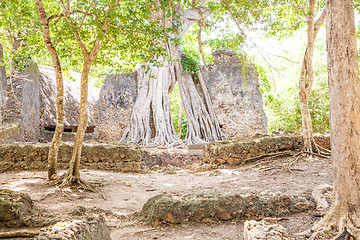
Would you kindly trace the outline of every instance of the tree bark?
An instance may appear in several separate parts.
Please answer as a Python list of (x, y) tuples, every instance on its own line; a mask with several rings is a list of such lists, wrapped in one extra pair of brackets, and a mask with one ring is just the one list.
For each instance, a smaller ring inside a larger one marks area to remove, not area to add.
[(57, 93), (56, 102), (57, 123), (54, 135), (49, 149), (48, 158), (48, 178), (51, 179), (56, 173), (56, 166), (57, 158), (62, 136), (63, 131), (64, 127), (64, 92), (62, 70), (60, 61), (55, 48), (52, 43), (49, 30), (48, 21), (42, 0), (36, 0), (36, 5), (39, 15), (41, 22), (42, 28), (42, 32), (45, 45), (48, 50), (50, 54), (55, 73)]
[(3, 47), (0, 43), (0, 123), (4, 122), (3, 121), (3, 109), (5, 104), (6, 94), (6, 70), (4, 65), (3, 56)]
[[(144, 145), (148, 144), (170, 146), (180, 144), (180, 139), (177, 137), (171, 116), (169, 100), (169, 89), (173, 88), (174, 80), (171, 80), (175, 77), (171, 72), (170, 68), (172, 64), (165, 62), (163, 67), (157, 67), (149, 63), (145, 63), (137, 70), (138, 90), (138, 97), (134, 105), (130, 119), (130, 123), (126, 129), (120, 142), (132, 142)], [(153, 137), (150, 124), (151, 116), (153, 118), (155, 130)]]
[(91, 67), (92, 61), (88, 56), (85, 56), (83, 66), (81, 77), (81, 86), (80, 90), (81, 94), (80, 101), (80, 111), (77, 130), (74, 141), (72, 157), (70, 163), (67, 179), (64, 180), (68, 181), (70, 184), (75, 183), (80, 183), (80, 175), (79, 171), (81, 155), (82, 148), (84, 137), (88, 122), (88, 79)]
[[(120, 141), (123, 142), (133, 142), (141, 144), (149, 144), (169, 146), (173, 146), (180, 143), (180, 140), (176, 134), (170, 113), (169, 98), (169, 92), (171, 92), (177, 80), (178, 81), (182, 100), (188, 120), (188, 130), (185, 141), (190, 144), (219, 140), (223, 138), (219, 125), (216, 119), (206, 87), (204, 83), (201, 84), (201, 90), (206, 97), (204, 102), (200, 96), (192, 78), (190, 74), (183, 71), (181, 64), (182, 51), (179, 45), (173, 45), (169, 40), (165, 46), (169, 55), (173, 57), (174, 63), (167, 62), (161, 67), (155, 67), (148, 63), (144, 64), (147, 68), (152, 76), (144, 73), (142, 69), (138, 70), (138, 98), (135, 103), (130, 119), (130, 123), (126, 129)], [(182, 24), (177, 37), (181, 38), (191, 25), (197, 21), (205, 18), (212, 14), (204, 9), (189, 9), (180, 13), (181, 17), (179, 20)], [(150, 118), (153, 117), (155, 125), (155, 136), (151, 136)], [(168, 19), (163, 23), (171, 26), (173, 24)], [(150, 106), (152, 109), (153, 116), (149, 116), (151, 113)], [(181, 11), (179, 7), (177, 11)]]
[[(178, 61), (174, 65), (177, 78), (179, 85), (181, 96), (188, 121), (187, 130), (185, 141), (188, 144), (196, 144), (225, 139), (225, 137), (221, 130), (215, 114), (212, 105), (208, 91), (204, 82), (200, 70), (199, 73), (198, 79), (200, 87), (197, 88), (190, 73), (184, 71), (181, 63), (182, 51), (180, 46), (176, 46), (177, 57)], [(179, 33), (181, 38), (191, 25), (197, 21), (201, 21), (211, 14), (211, 12), (195, 9), (189, 9), (182, 13), (182, 29)], [(203, 97), (200, 96), (199, 91)]]
[(331, 141), (334, 181), (334, 197), (330, 210), (320, 222), (313, 227), (314, 233), (313, 238), (320, 232), (335, 227), (341, 232), (347, 227), (348, 231), (358, 239), (360, 238), (360, 131), (360, 94), (356, 29), (354, 23), (354, 0), (348, 0), (338, 1), (336, 0), (328, 0), (326, 5), (327, 13), (327, 40), (328, 62), (328, 74), (330, 106), (330, 123)]
[(302, 118), (303, 133), (304, 145), (304, 151), (309, 152), (319, 152), (314, 141), (313, 134), (312, 124), (310, 112), (308, 104), (310, 94), (314, 81), (313, 57), (314, 51), (314, 46), (315, 40), (320, 29), (325, 19), (325, 10), (317, 20), (315, 23), (315, 8), (316, 0), (309, 0), (309, 14), (307, 22), (307, 27), (308, 31), (307, 36), (307, 45), (303, 60), (299, 81), (299, 93), (300, 107)]
[[(63, 177), (57, 180), (64, 186), (76, 184), (80, 184), (84, 186), (85, 183), (80, 179), (80, 174), (79, 170), (81, 157), (82, 147), (85, 134), (88, 122), (88, 80), (91, 67), (92, 63), (96, 58), (100, 51), (104, 38), (101, 39), (97, 38), (93, 46), (89, 52), (86, 47), (79, 34), (79, 28), (78, 30), (72, 21), (70, 14), (70, 1), (68, 0), (65, 3), (61, 1), (64, 17), (68, 25), (71, 30), (76, 41), (82, 53), (83, 57), (83, 66), (81, 75), (80, 100), (80, 112), (78, 122), (78, 126), (73, 147), (73, 151), (68, 172)], [(100, 30), (101, 34), (105, 35), (108, 30), (108, 25), (110, 20), (108, 16), (103, 23)], [(109, 17), (110, 11), (116, 6), (117, 2), (112, 2), (107, 11)], [(87, 189), (92, 190), (92, 188), (90, 187)]]

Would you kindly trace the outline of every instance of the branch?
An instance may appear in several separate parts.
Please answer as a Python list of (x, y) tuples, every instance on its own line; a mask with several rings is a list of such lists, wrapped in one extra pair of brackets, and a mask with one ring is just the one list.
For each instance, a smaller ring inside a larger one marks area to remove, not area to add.
[(80, 24), (79, 28), (81, 28), (84, 22), (87, 15), (88, 15), (89, 11), (94, 3), (95, 3), (95, 0), (93, 0), (91, 4), (90, 5), (90, 6), (86, 12), (85, 11), (84, 16)]
[(70, 28), (73, 33), (76, 40), (84, 56), (88, 56), (89, 53), (88, 52), (85, 45), (81, 39), (81, 38), (70, 17), (70, 13), (69, 11), (70, 7), (70, 3), (69, 0), (66, 0), (66, 5), (63, 0), (60, 0), (64, 12), (64, 16)]
[(314, 28), (314, 37), (315, 39), (319, 31), (325, 20), (326, 16), (326, 9), (324, 9), (319, 18), (316, 20)]
[(193, 23), (206, 18), (212, 14), (212, 12), (206, 8), (200, 7), (202, 8), (191, 8), (184, 11), (181, 17), (181, 21), (183, 22), (182, 27), (180, 34), (180, 36), (184, 36), (182, 35), (191, 27)]

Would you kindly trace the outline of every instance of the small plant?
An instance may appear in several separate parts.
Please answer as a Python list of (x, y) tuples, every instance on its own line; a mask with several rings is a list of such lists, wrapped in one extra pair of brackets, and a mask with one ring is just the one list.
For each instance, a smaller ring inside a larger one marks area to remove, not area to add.
[(181, 63), (183, 67), (184, 71), (188, 72), (189, 73), (196, 79), (197, 79), (199, 71), (199, 61), (200, 57), (199, 57), (198, 53), (188, 50), (184, 49), (184, 55), (181, 59)]

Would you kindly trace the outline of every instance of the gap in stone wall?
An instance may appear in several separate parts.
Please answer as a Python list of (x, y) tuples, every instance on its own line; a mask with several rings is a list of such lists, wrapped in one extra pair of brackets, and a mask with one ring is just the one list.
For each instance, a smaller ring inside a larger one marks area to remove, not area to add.
[[(171, 115), (175, 130), (179, 137), (179, 116), (181, 115), (182, 116), (181, 121), (181, 134), (179, 138), (184, 139), (186, 135), (187, 125), (187, 117), (183, 105), (182, 107), (182, 102), (179, 87), (177, 82), (172, 92), (169, 94), (170, 104)], [(180, 112), (182, 109), (181, 114)]]

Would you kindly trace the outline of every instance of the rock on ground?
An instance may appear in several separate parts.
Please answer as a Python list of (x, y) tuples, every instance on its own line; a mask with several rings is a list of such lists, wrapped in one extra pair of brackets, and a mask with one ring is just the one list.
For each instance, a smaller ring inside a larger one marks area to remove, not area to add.
[(6, 226), (7, 227), (19, 227), (24, 225), (25, 216), (29, 215), (33, 207), (33, 203), (30, 197), (26, 194), (13, 191), (4, 189), (0, 189), (0, 227)]
[(251, 220), (249, 221), (245, 221), (244, 226), (244, 240), (288, 240), (290, 239), (285, 228), (277, 223), (277, 219), (271, 218), (266, 218), (260, 221)]
[(48, 228), (44, 229), (42, 233), (36, 238), (39, 240), (68, 240), (72, 239), (81, 240), (111, 240), (110, 232), (107, 226), (106, 226), (104, 218), (100, 215), (94, 215), (81, 220), (76, 220), (59, 222)]

